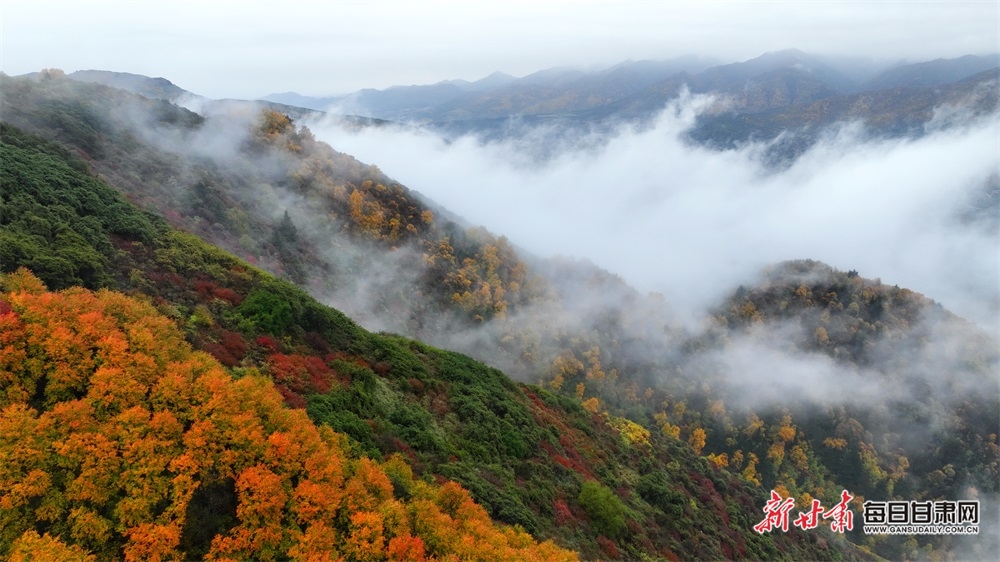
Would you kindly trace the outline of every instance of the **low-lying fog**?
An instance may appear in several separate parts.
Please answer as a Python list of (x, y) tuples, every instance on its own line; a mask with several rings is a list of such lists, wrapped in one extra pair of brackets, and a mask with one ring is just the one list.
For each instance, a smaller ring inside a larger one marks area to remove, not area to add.
[[(967, 216), (1000, 169), (1000, 122), (995, 115), (956, 123), (955, 111), (948, 111), (948, 128), (929, 123), (926, 134), (916, 139), (871, 139), (860, 124), (846, 123), (829, 130), (823, 139), (786, 169), (772, 170), (763, 164), (761, 143), (722, 153), (685, 142), (682, 134), (711, 101), (703, 96), (684, 96), (664, 108), (653, 126), (638, 132), (624, 124), (613, 137), (594, 144), (566, 138), (565, 149), (541, 163), (531, 153), (539, 148), (523, 140), (486, 144), (467, 136), (449, 144), (434, 136), (400, 128), (373, 128), (350, 132), (325, 123), (308, 123), (318, 138), (364, 161), (377, 163), (386, 174), (459, 215), (539, 255), (565, 255), (588, 258), (644, 291), (661, 291), (675, 310), (692, 320), (742, 282), (750, 282), (763, 265), (785, 260), (809, 258), (920, 292), (996, 334), (998, 314), (998, 237), (995, 205), (973, 221)], [(550, 133), (535, 136), (552, 142)]]

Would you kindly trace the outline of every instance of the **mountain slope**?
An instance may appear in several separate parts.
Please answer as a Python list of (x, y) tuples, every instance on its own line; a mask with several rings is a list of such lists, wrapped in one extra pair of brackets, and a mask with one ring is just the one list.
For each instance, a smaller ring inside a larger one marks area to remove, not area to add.
[[(576, 556), (549, 543), (538, 545), (523, 531), (494, 527), (483, 510), (454, 482), (438, 487), (414, 480), (400, 457), (381, 465), (351, 453), (344, 438), (324, 427), (316, 429), (301, 410), (288, 410), (270, 380), (250, 372), (236, 381), (205, 353), (193, 353), (176, 326), (149, 304), (108, 291), (93, 293), (78, 288), (51, 294), (29, 273), (23, 270), (0, 278), (7, 291), (0, 298), (2, 337), (0, 379), (6, 382), (0, 422), (0, 490), (3, 496), (0, 555), (24, 554), (28, 559), (59, 548), (83, 548), (100, 560), (188, 559), (205, 556), (214, 559), (332, 559), (337, 556), (407, 560), (452, 556), (502, 560), (574, 560)], [(48, 542), (42, 551), (32, 548), (40, 532)]]
[[(816, 558), (835, 550), (862, 556), (832, 535), (820, 542), (817, 534), (758, 535), (749, 529), (757, 518), (764, 492), (706, 464), (684, 443), (667, 435), (635, 433), (625, 419), (595, 414), (576, 402), (534, 387), (517, 386), (499, 372), (467, 358), (395, 336), (371, 334), (295, 289), (121, 202), (104, 183), (87, 177), (80, 162), (58, 148), (3, 124), (0, 134), (5, 165), (1, 183), (6, 200), (20, 201), (30, 217), (42, 211), (41, 196), (73, 202), (82, 192), (110, 198), (112, 214), (127, 223), (145, 220), (151, 234), (110, 231), (111, 226), (98, 226), (91, 246), (105, 259), (104, 275), (91, 278), (90, 285), (120, 289), (153, 302), (141, 305), (113, 295), (98, 298), (121, 303), (115, 326), (140, 326), (153, 321), (163, 333), (142, 341), (178, 342), (181, 337), (230, 366), (238, 388), (251, 387), (264, 395), (244, 396), (240, 402), (275, 408), (274, 391), (264, 391), (259, 376), (270, 378), (287, 403), (305, 407), (312, 420), (346, 433), (350, 439), (339, 447), (347, 455), (386, 456), (393, 493), (421, 502), (420, 489), (393, 458), (405, 458), (418, 479), (450, 478), (460, 481), (496, 520), (519, 523), (538, 535), (581, 550), (587, 557), (765, 557)], [(77, 537), (71, 528), (51, 528), (61, 541), (111, 553), (117, 548), (182, 548), (189, 552), (202, 552), (179, 516), (156, 524), (174, 528), (160, 544), (132, 547), (115, 523), (109, 536)], [(38, 392), (37, 371), (21, 372), (24, 362), (14, 360), (8, 399), (58, 411), (62, 399), (82, 399), (75, 388), (97, 388), (77, 378), (71, 385)], [(55, 232), (73, 233), (106, 219), (103, 208), (71, 205), (54, 216), (42, 217)], [(2, 512), (14, 536), (4, 538), (4, 548), (19, 548), (34, 539), (23, 533), (32, 511), (20, 504)], [(28, 296), (4, 297), (19, 323), (42, 317), (28, 315)], [(2, 222), (2, 236), (25, 237), (41, 221), (11, 222)], [(44, 246), (27, 257), (2, 262), (5, 271), (59, 250)], [(17, 294), (20, 286), (41, 288), (21, 273), (8, 278), (8, 290)], [(197, 359), (213, 380), (223, 381), (220, 368), (201, 354)], [(223, 513), (200, 513), (208, 529), (226, 525)], [(67, 297), (42, 296), (41, 304), (68, 297), (95, 302), (90, 294), (73, 288)], [(93, 258), (82, 249), (64, 256), (71, 264)], [(33, 364), (56, 369), (60, 363), (43, 354)], [(50, 283), (69, 285), (57, 270), (45, 273)], [(422, 534), (428, 552), (448, 548)], [(17, 466), (27, 474), (34, 470), (29, 457)], [(264, 540), (241, 548), (278, 548)], [(186, 353), (184, 344), (167, 345), (169, 353)], [(732, 532), (723, 523), (732, 517), (742, 523)], [(29, 423), (30, 412), (21, 409), (16, 423)], [(210, 548), (239, 547), (223, 540)], [(226, 505), (224, 489), (211, 488)], [(127, 402), (119, 403), (121, 412), (134, 412)], [(8, 484), (23, 479), (12, 473)], [(165, 314), (177, 328), (166, 325)]]
[[(920, 294), (860, 277), (856, 271), (842, 272), (817, 262), (805, 260), (779, 264), (763, 274), (760, 285), (736, 291), (718, 313), (727, 347), (733, 350), (726, 359), (712, 353), (711, 370), (697, 360), (688, 367), (709, 377), (708, 384), (731, 388), (727, 403), (777, 400), (781, 407), (772, 411), (772, 421), (786, 427), (791, 418), (805, 440), (799, 445), (814, 452), (818, 460), (847, 488), (864, 497), (932, 498), (971, 497), (992, 503), (1000, 477), (1000, 453), (995, 430), (1000, 424), (1000, 354), (995, 339)], [(886, 558), (913, 557), (918, 544), (976, 559), (998, 545), (999, 536), (989, 534), (973, 539), (965, 537), (866, 537), (862, 543)], [(801, 482), (815, 476), (814, 468), (794, 475), (794, 459), (775, 462), (775, 483)], [(774, 447), (781, 440), (770, 435), (758, 442), (756, 454), (770, 456), (796, 448)], [(766, 357), (765, 375), (737, 362)], [(997, 525), (995, 510), (984, 515), (983, 529)], [(713, 439), (720, 440), (734, 430), (716, 425)], [(710, 374), (713, 370), (724, 378), (735, 376), (728, 384)]]
[(183, 96), (194, 96), (191, 93), (177, 86), (165, 78), (152, 78), (135, 74), (95, 70), (82, 70), (71, 73), (68, 77), (79, 81), (96, 83), (132, 92), (153, 99), (160, 99), (174, 102)]
[[(764, 375), (750, 366), (796, 364), (805, 372), (853, 373), (861, 366), (842, 350), (817, 365), (812, 317), (839, 311), (826, 297), (831, 281), (806, 275), (809, 305), (770, 310), (757, 301), (727, 303), (706, 333), (689, 334), (671, 323), (667, 305), (628, 287), (620, 278), (580, 264), (522, 261), (516, 250), (488, 233), (447, 222), (408, 191), (377, 171), (316, 142), (282, 115), (265, 111), (241, 120), (213, 121), (175, 110), (144, 130), (116, 119), (114, 108), (126, 105), (136, 114), (156, 114), (148, 101), (91, 86), (55, 82), (3, 84), (21, 96), (5, 96), (4, 113), (80, 150), (82, 139), (100, 150), (92, 165), (131, 197), (163, 212), (170, 221), (210, 237), (267, 268), (290, 277), (325, 299), (339, 284), (348, 303), (398, 331), (447, 341), (547, 388), (515, 387), (494, 369), (393, 336), (362, 335), (313, 306), (303, 293), (225, 260), (184, 235), (161, 236), (169, 248), (122, 244), (115, 279), (125, 287), (167, 299), (191, 341), (236, 370), (252, 366), (271, 372), (287, 400), (346, 433), (369, 454), (402, 452), (418, 463), (418, 472), (458, 478), (496, 517), (596, 556), (612, 551), (631, 558), (654, 552), (690, 557), (764, 557), (772, 545), (787, 552), (782, 536), (725, 538), (720, 532), (730, 507), (708, 487), (747, 490), (745, 521), (754, 521), (766, 496), (760, 486), (784, 490), (801, 502), (813, 496), (830, 502), (842, 487), (875, 499), (964, 497), (965, 489), (947, 474), (976, 474), (978, 494), (996, 493), (988, 477), (996, 462), (988, 418), (971, 418), (960, 394), (937, 397), (930, 420), (955, 416), (963, 422), (930, 427), (914, 423), (919, 439), (894, 439), (899, 418), (836, 393), (820, 409), (799, 401), (744, 401), (752, 395), (733, 374)], [(866, 340), (887, 353), (865, 377), (900, 381), (913, 366), (891, 341), (911, 340), (924, 355), (949, 342), (909, 321), (882, 324)], [(981, 379), (997, 362), (973, 346), (948, 365), (944, 381)], [(585, 483), (593, 477), (619, 497), (625, 517), (641, 523), (621, 529), (616, 515), (593, 511), (588, 496), (608, 497)], [(907, 541), (850, 537), (893, 559), (912, 555)], [(891, 317), (897, 304), (922, 312), (926, 300), (883, 300)], [(955, 544), (934, 538), (919, 545), (945, 557)], [(674, 513), (685, 495), (714, 508)], [(70, 111), (77, 111), (95, 133), (80, 137)], [(795, 320), (812, 329), (805, 338), (781, 328)], [(879, 283), (860, 280), (870, 295), (895, 294)], [(180, 151), (161, 141), (174, 135), (198, 150)], [(863, 322), (876, 313), (860, 295), (855, 296)], [(349, 388), (325, 389), (332, 376), (351, 378)], [(973, 456), (953, 456), (954, 446), (972, 443)], [(915, 406), (905, 392), (895, 396), (899, 410)], [(204, 138), (229, 140), (206, 151), (200, 148)], [(844, 439), (844, 449), (825, 445), (825, 439)], [(790, 368), (780, 384), (802, 376)], [(678, 489), (681, 497), (660, 494), (664, 487)], [(797, 557), (828, 558), (831, 554), (801, 554)], [(764, 350), (764, 361), (746, 350)]]
[(976, 74), (997, 68), (1000, 64), (997, 56), (981, 56), (967, 55), (956, 59), (940, 59), (919, 63), (896, 66), (882, 72), (864, 83), (861, 87), (861, 91), (874, 90), (881, 90), (905, 87), (909, 88), (938, 86), (963, 80)]

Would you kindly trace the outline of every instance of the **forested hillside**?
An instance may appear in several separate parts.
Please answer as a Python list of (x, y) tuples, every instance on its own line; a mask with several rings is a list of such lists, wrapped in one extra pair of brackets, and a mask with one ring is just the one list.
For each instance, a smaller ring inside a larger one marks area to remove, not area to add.
[(272, 381), (253, 371), (235, 379), (207, 354), (194, 353), (175, 324), (149, 304), (106, 289), (95, 293), (78, 287), (53, 294), (25, 269), (0, 277), (6, 291), (0, 299), (0, 371), (5, 389), (0, 418), (0, 490), (3, 494), (0, 554), (13, 560), (33, 560), (42, 555), (64, 560), (261, 559), (419, 560), (424, 559), (571, 560), (577, 557), (548, 543), (538, 545), (523, 530), (494, 526), (485, 511), (454, 481), (436, 485), (417, 479), (399, 454), (379, 462), (357, 455), (343, 435), (313, 425), (303, 411), (286, 408)]
[[(975, 558), (993, 548), (996, 537), (881, 537), (847, 534), (861, 549), (826, 531), (757, 534), (752, 529), (772, 488), (804, 507), (815, 497), (832, 506), (848, 488), (859, 514), (862, 501), (993, 498), (999, 482), (997, 342), (921, 295), (810, 261), (780, 264), (718, 306), (702, 330), (674, 323), (667, 301), (631, 289), (621, 278), (577, 261), (534, 259), (482, 229), (469, 228), (377, 170), (331, 148), (281, 113), (244, 104), (202, 115), (100, 85), (81, 84), (49, 71), (35, 79), (1, 77), (3, 119), (61, 144), (57, 146), (4, 124), (0, 265), (5, 273), (26, 265), (52, 290), (76, 286), (114, 289), (145, 300), (172, 321), (193, 347), (210, 353), (235, 378), (262, 376), (271, 379), (288, 406), (305, 409), (312, 421), (345, 434), (350, 453), (378, 459), (405, 459), (419, 480), (456, 480), (497, 520), (591, 557), (851, 559), (873, 553), (890, 558)], [(396, 335), (366, 331), (347, 319), (472, 354), (483, 363)], [(146, 211), (123, 202), (116, 190)], [(507, 375), (538, 385), (517, 385)], [(346, 316), (312, 299), (342, 308)]]
[[(587, 558), (691, 558), (864, 556), (836, 535), (823, 533), (756, 534), (753, 530), (765, 491), (699, 458), (686, 443), (536, 387), (515, 384), (502, 373), (465, 357), (396, 336), (369, 333), (299, 290), (129, 205), (66, 150), (4, 124), (1, 128), (4, 250), (3, 270), (36, 265), (40, 278), (18, 270), (4, 276), (2, 375), (5, 379), (2, 488), (3, 554), (29, 560), (42, 549), (76, 557), (148, 559), (157, 553), (261, 558), (304, 557), (313, 549), (361, 558), (463, 556), (522, 559), (567, 556), (551, 545), (536, 546), (520, 529), (579, 551)], [(522, 527), (494, 527), (484, 517)], [(319, 430), (305, 421), (302, 408)]]

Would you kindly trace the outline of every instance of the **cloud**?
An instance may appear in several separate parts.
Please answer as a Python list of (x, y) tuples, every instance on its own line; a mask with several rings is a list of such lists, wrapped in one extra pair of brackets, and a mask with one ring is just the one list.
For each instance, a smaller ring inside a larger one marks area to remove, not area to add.
[(719, 387), (726, 401), (755, 409), (791, 403), (802, 403), (814, 405), (851, 404), (872, 406), (882, 404), (891, 396), (898, 396), (902, 390), (872, 370), (852, 368), (820, 353), (805, 353), (799, 347), (799, 343), (808, 338), (796, 321), (755, 326), (745, 333), (735, 333), (730, 341), (693, 356), (686, 368), (688, 376), (701, 380), (719, 380)]
[(783, 260), (809, 258), (918, 291), (994, 332), (998, 309), (998, 236), (994, 229), (984, 229), (956, 220), (963, 207), (1000, 167), (1000, 123), (995, 115), (946, 128), (933, 128), (919, 139), (872, 139), (856, 124), (840, 124), (785, 170), (771, 170), (761, 163), (762, 144), (721, 152), (687, 144), (681, 137), (710, 99), (687, 96), (667, 106), (651, 127), (638, 131), (624, 126), (602, 144), (573, 139), (543, 163), (533, 157), (530, 143), (507, 142), (483, 144), (468, 136), (449, 144), (431, 136), (398, 129), (346, 130), (310, 123), (317, 137), (363, 161), (376, 162), (385, 173), (470, 221), (510, 238), (513, 243), (541, 256), (564, 255), (584, 257), (621, 276), (643, 291), (661, 291), (676, 310), (692, 319), (738, 284), (748, 282), (765, 265)]
[[(683, 369), (688, 379), (711, 383), (728, 402), (755, 409), (796, 404), (813, 406), (852, 405), (872, 410), (897, 409), (888, 419), (899, 426), (900, 404), (909, 412), (921, 411), (925, 419), (922, 427), (910, 419), (915, 441), (926, 437), (928, 430), (954, 426), (954, 412), (963, 401), (979, 399), (995, 400), (1000, 390), (1000, 381), (996, 381), (997, 353), (994, 340), (985, 337), (970, 325), (931, 308), (905, 333), (899, 332), (890, 337), (875, 338), (862, 356), (840, 361), (835, 356), (850, 357), (850, 353), (834, 352), (833, 357), (817, 351), (808, 351), (814, 336), (799, 319), (754, 324), (744, 331), (732, 332), (718, 344), (691, 354)], [(942, 409), (934, 404), (945, 404), (948, 409)]]

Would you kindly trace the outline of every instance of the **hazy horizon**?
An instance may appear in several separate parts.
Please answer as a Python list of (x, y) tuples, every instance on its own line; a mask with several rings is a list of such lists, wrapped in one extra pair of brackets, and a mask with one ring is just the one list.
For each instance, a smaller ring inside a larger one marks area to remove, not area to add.
[(1000, 53), (1000, 4), (995, 2), (791, 3), (759, 2), (536, 2), (529, 4), (493, 4), (374, 2), (357, 3), (263, 2), (236, 5), (225, 2), (152, 2), (139, 4), (117, 1), (82, 3), (48, 0), (9, 0), (0, 7), (0, 70), (13, 76), (48, 68), (119, 71), (169, 79), (182, 88), (207, 97), (255, 99), (272, 93), (289, 91), (315, 96), (343, 94), (362, 89), (437, 82), (458, 79), (473, 81), (500, 71), (517, 77), (550, 67), (600, 68), (631, 60), (666, 60), (693, 54), (727, 63), (748, 60), (765, 53), (795, 48), (814, 55), (853, 57), (884, 63)]

